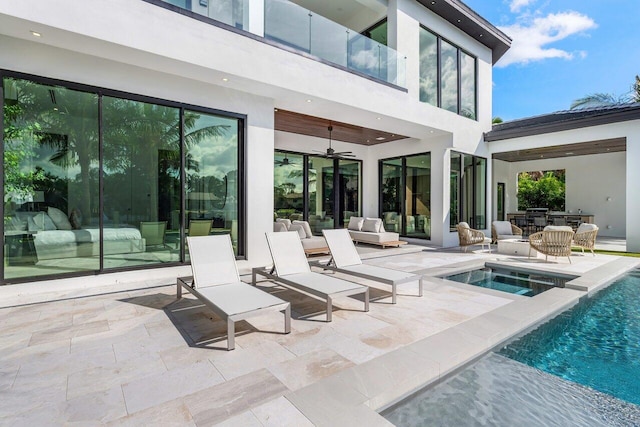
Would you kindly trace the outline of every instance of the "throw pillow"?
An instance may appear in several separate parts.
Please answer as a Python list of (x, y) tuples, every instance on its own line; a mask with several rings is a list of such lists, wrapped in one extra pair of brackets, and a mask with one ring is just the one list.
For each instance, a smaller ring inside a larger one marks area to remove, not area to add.
[(378, 233), (380, 232), (384, 232), (383, 223), (382, 219), (378, 218), (366, 218), (366, 220), (371, 220), (376, 221), (376, 222), (378, 225), (378, 227), (376, 231), (374, 231)]
[(291, 220), (286, 218), (278, 218), (277, 217), (276, 222), (279, 222), (284, 223), (287, 230), (290, 228), (291, 224)]
[(55, 224), (46, 212), (40, 212), (32, 218), (39, 231), (40, 230), (55, 230), (57, 229)]
[(283, 222), (274, 222), (273, 227), (273, 231), (276, 232), (285, 232), (287, 231), (286, 226)]
[(348, 230), (361, 231), (364, 222), (364, 218), (362, 217), (355, 217), (351, 216), (348, 225)]
[(576, 231), (576, 233), (580, 233), (593, 231), (597, 229), (598, 228), (595, 224), (583, 223), (582, 224), (581, 223)]
[(74, 208), (71, 212), (69, 219), (71, 225), (72, 225), (73, 229), (80, 229), (82, 224), (82, 215), (78, 208)]
[(301, 240), (306, 238), (306, 233), (302, 225), (298, 224), (292, 224), (290, 228), (289, 229), (290, 232), (294, 232), (293, 231), (297, 232)]
[(497, 235), (512, 235), (512, 232), (511, 223), (507, 221), (494, 221), (493, 224), (494, 227)]
[(27, 222), (28, 226), (27, 227), (28, 231), (33, 232), (43, 231), (44, 229), (42, 228), (35, 222), (33, 217), (28, 217)]
[(311, 238), (313, 235), (311, 228), (308, 222), (306, 221), (304, 221), (296, 220), (291, 223), (293, 224), (298, 224), (302, 226), (306, 234), (306, 238)]
[(57, 229), (62, 230), (71, 230), (72, 226), (67, 217), (60, 209), (53, 207), (48, 207), (48, 212), (47, 210), (48, 215), (51, 219), (55, 225)]
[(364, 220), (361, 231), (378, 233), (379, 231), (380, 226), (379, 222), (382, 220), (378, 219), (374, 219), (368, 218)]

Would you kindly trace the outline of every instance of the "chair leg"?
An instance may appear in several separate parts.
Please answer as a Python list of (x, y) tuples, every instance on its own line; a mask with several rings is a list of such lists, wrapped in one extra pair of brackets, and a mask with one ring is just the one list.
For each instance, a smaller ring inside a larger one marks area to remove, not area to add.
[(397, 300), (397, 298), (396, 283), (392, 284), (392, 304), (396, 304)]
[(177, 279), (177, 299), (181, 299), (182, 297), (182, 286), (180, 282), (180, 279)]
[(423, 295), (423, 280), (421, 277), (419, 280), (419, 296), (422, 297)]
[(369, 311), (369, 287), (366, 287), (365, 296), (364, 307), (364, 311), (367, 312)]
[(291, 330), (291, 307), (289, 303), (284, 311), (284, 332), (285, 334), (289, 334)]
[(327, 315), (326, 320), (327, 322), (331, 322), (332, 320), (332, 301), (331, 297), (327, 297)]
[(227, 320), (228, 348), (228, 351), (233, 350), (234, 350), (235, 346), (235, 322), (229, 318)]

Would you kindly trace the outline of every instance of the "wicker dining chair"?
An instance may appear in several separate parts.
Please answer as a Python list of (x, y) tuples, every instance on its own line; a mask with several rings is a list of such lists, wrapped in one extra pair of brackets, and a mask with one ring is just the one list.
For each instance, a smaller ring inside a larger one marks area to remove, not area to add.
[(535, 233), (529, 236), (529, 243), (530, 245), (529, 258), (531, 254), (531, 248), (545, 255), (545, 262), (548, 261), (548, 256), (566, 256), (571, 264), (571, 247), (574, 234), (573, 230), (567, 226), (548, 226), (543, 231)]
[(466, 253), (468, 247), (474, 245), (481, 245), (482, 249), (484, 249), (484, 245), (487, 245), (489, 252), (491, 252), (491, 239), (486, 238), (485, 234), (482, 231), (473, 229), (465, 222), (461, 222), (456, 226), (459, 238), (459, 244), (462, 249), (463, 247)]
[(594, 224), (581, 223), (578, 228), (573, 238), (573, 245), (581, 248), (583, 255), (585, 249), (590, 250), (593, 256), (595, 256), (594, 249), (596, 238), (599, 228)]

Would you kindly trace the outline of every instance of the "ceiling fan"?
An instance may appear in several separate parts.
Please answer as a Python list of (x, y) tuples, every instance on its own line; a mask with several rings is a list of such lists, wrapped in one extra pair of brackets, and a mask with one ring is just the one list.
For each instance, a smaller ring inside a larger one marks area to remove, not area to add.
[(295, 165), (295, 163), (294, 163), (288, 159), (287, 154), (285, 154), (284, 158), (281, 160), (274, 160), (274, 164), (278, 166), (279, 167), (284, 166)]
[(332, 141), (332, 132), (333, 128), (330, 124), (328, 127), (329, 133), (329, 146), (326, 151), (312, 150), (321, 154), (322, 157), (334, 159), (338, 158), (337, 159), (349, 157), (355, 157), (355, 155), (350, 151), (337, 152), (333, 149), (331, 145)]

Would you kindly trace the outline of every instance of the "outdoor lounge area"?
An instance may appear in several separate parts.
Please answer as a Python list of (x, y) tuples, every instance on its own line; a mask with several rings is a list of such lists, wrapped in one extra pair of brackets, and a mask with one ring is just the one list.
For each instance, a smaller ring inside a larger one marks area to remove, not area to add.
[[(37, 303), (38, 296), (3, 298), (0, 360), (5, 397), (1, 406), (12, 410), (1, 415), (3, 424), (17, 422), (33, 425), (95, 422), (120, 425), (160, 424), (197, 425), (356, 425), (366, 420), (367, 425), (389, 425), (374, 412), (424, 384), (435, 381), (512, 335), (566, 306), (639, 262), (634, 258), (574, 255), (572, 265), (565, 262), (543, 264), (523, 257), (433, 249), (410, 245), (395, 249), (358, 248), (364, 264), (426, 275), (423, 298), (416, 297), (415, 282), (398, 285), (397, 304), (392, 304), (389, 286), (364, 279), (356, 280), (370, 287), (372, 299), (369, 312), (363, 312), (360, 296), (335, 301), (332, 323), (325, 322), (325, 305), (314, 299), (279, 286), (277, 282), (260, 280), (257, 288), (291, 304), (291, 334), (282, 334), (282, 316), (267, 314), (236, 323), (235, 351), (227, 351), (227, 324), (199, 300), (186, 294), (182, 300), (176, 300), (174, 283), (162, 278), (141, 287), (131, 282), (120, 286), (62, 292), (46, 296), (47, 302)], [(462, 271), (489, 261), (582, 275), (584, 288), (554, 289), (530, 298), (439, 279), (440, 274)], [(250, 282), (250, 275), (241, 271), (241, 281)], [(338, 272), (334, 276), (352, 280)]]

